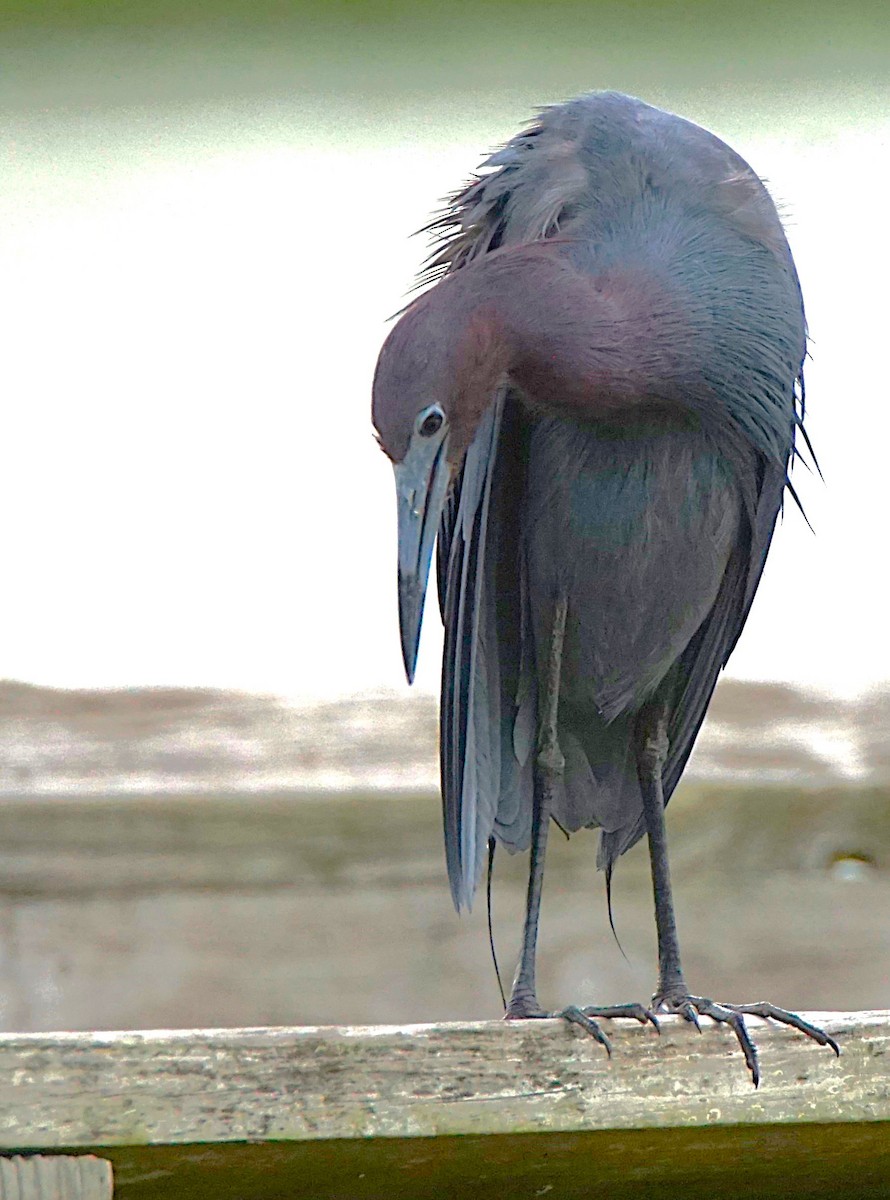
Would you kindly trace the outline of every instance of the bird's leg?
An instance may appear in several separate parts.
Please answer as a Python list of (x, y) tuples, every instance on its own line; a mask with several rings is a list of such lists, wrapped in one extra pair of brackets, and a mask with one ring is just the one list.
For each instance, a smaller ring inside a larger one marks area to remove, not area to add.
[(509, 1018), (522, 1018), (546, 1015), (536, 999), (535, 958), (547, 840), (554, 794), (564, 771), (564, 760), (557, 739), (557, 720), (560, 674), (567, 608), (566, 597), (561, 597), (555, 606), (546, 675), (541, 692), (534, 777), (532, 834), (525, 920), (520, 957), (506, 1014)]
[(777, 1020), (799, 1030), (822, 1045), (828, 1045), (839, 1055), (839, 1048), (833, 1039), (795, 1014), (764, 1002), (741, 1005), (726, 1004), (690, 994), (686, 985), (682, 969), (671, 884), (664, 813), (663, 770), (669, 746), (667, 734), (667, 715), (665, 705), (651, 704), (641, 713), (638, 728), (642, 736), (638, 744), (638, 766), (649, 845), (658, 946), (659, 970), (658, 988), (652, 1000), (653, 1009), (680, 1014), (700, 1030), (699, 1016), (707, 1016), (732, 1028), (739, 1042), (755, 1086), (759, 1084), (760, 1072), (757, 1051), (744, 1020), (744, 1013)]
[(619, 1005), (599, 1008), (570, 1006), (557, 1012), (547, 1012), (541, 1008), (536, 995), (535, 958), (547, 839), (555, 792), (564, 772), (564, 759), (558, 742), (557, 729), (558, 700), (567, 604), (564, 596), (558, 602), (555, 609), (546, 679), (542, 688), (535, 769), (532, 834), (526, 912), (520, 958), (505, 1016), (509, 1019), (560, 1017), (582, 1028), (611, 1052), (610, 1042), (593, 1017), (626, 1017), (658, 1026), (654, 1016), (639, 1004)]
[(659, 980), (654, 1002), (661, 1002), (675, 995), (685, 995), (686, 989), (681, 963), (672, 892), (667, 846), (662, 775), (668, 748), (666, 712), (665, 707), (652, 705), (641, 716), (644, 732), (638, 756), (638, 765), (650, 854), (658, 942)]

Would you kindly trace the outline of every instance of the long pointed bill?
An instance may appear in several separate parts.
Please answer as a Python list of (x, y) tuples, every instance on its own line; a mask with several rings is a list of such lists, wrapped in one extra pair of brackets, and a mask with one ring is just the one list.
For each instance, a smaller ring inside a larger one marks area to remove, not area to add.
[(398, 509), (398, 593), (400, 628), (403, 659), (408, 682), (413, 682), (432, 550), (450, 481), (451, 470), (446, 458), (447, 437), (444, 427), (440, 433), (426, 438), (415, 432), (405, 458), (394, 466)]

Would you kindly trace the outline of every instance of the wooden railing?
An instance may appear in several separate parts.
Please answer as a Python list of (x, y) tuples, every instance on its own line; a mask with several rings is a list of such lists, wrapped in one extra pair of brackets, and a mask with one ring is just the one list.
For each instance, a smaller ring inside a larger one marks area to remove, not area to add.
[(810, 1014), (843, 1048), (840, 1058), (786, 1029), (750, 1020), (761, 1055), (762, 1084), (754, 1090), (732, 1033), (705, 1020), (701, 1034), (677, 1018), (664, 1018), (661, 1033), (625, 1021), (612, 1023), (613, 1057), (580, 1032), (558, 1021), (466, 1023), (396, 1027), (333, 1027), (0, 1035), (0, 1179), (3, 1199), (99, 1200), (110, 1196), (142, 1198), (339, 1197), (577, 1197), (595, 1195), (642, 1197), (850, 1197), (890, 1195), (890, 1012)]

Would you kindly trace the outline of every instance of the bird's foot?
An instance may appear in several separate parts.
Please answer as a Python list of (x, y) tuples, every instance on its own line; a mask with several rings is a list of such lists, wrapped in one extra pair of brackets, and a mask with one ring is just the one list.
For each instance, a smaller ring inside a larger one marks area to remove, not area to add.
[(505, 1015), (505, 1020), (559, 1018), (578, 1026), (602, 1045), (611, 1058), (611, 1043), (595, 1018), (608, 1019), (621, 1018), (632, 1019), (644, 1024), (651, 1023), (659, 1033), (659, 1024), (653, 1012), (637, 1003), (607, 1006), (580, 1006), (571, 1005), (561, 1010), (550, 1012), (542, 1009), (533, 995), (512, 998)]
[(777, 1007), (767, 1002), (744, 1004), (717, 1003), (711, 999), (689, 995), (682, 991), (677, 993), (656, 994), (652, 1000), (653, 1011), (678, 1014), (691, 1023), (701, 1032), (699, 1016), (708, 1016), (716, 1022), (729, 1025), (735, 1034), (741, 1048), (755, 1087), (759, 1086), (760, 1070), (757, 1049), (744, 1020), (744, 1015), (753, 1015), (783, 1023), (803, 1033), (821, 1045), (830, 1046), (838, 1056), (841, 1051), (837, 1043), (821, 1029), (805, 1021), (795, 1013)]

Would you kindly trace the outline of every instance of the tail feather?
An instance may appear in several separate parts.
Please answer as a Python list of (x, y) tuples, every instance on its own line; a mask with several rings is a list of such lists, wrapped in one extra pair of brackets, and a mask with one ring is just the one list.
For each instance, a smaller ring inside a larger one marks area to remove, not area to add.
[(565, 761), (564, 787), (558, 798), (553, 815), (563, 827), (572, 832), (582, 828), (600, 827), (611, 838), (620, 840), (642, 817), (642, 797), (636, 766), (633, 738), (634, 714), (624, 714), (609, 724), (593, 710), (582, 713), (570, 710), (561, 715), (560, 741)]

